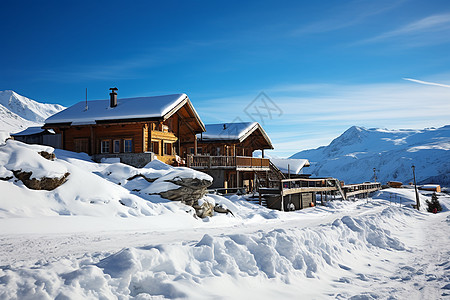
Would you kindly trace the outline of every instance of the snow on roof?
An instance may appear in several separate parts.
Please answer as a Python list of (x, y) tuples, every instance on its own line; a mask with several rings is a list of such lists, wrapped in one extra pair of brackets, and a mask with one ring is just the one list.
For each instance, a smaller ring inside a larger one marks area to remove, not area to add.
[(259, 128), (262, 134), (272, 148), (272, 144), (270, 139), (265, 132), (258, 122), (234, 122), (232, 123), (209, 124), (205, 125), (206, 131), (201, 134), (197, 134), (197, 138), (198, 138), (204, 141), (224, 140), (225, 141), (234, 141), (238, 140), (241, 142), (251, 134), (257, 129)]
[(50, 129), (42, 129), (41, 127), (37, 126), (35, 127), (29, 127), (26, 129), (20, 132), (12, 134), (12, 136), (23, 136), (37, 134), (41, 133), (46, 131), (52, 134), (55, 134), (54, 130)]
[(292, 159), (274, 158), (270, 158), (270, 161), (282, 172), (286, 174), (288, 173), (288, 165), (289, 167), (290, 174), (300, 174), (301, 171), (303, 167), (308, 167), (310, 164), (308, 160), (306, 159)]
[(436, 184), (425, 184), (427, 185), (422, 185), (421, 188), (426, 189), (434, 189), (439, 187), (440, 189), (440, 185)]
[(86, 103), (82, 101), (46, 119), (46, 124), (65, 123), (71, 123), (74, 125), (91, 124), (95, 124), (95, 121), (125, 119), (154, 118), (163, 117), (174, 108), (188, 98), (186, 94), (176, 94), (159, 96), (147, 97), (127, 98), (119, 99), (116, 107), (110, 108), (110, 100), (100, 100), (88, 101), (88, 108), (86, 111)]
[(259, 124), (256, 122), (239, 122), (237, 123), (231, 123), (209, 124), (205, 125), (206, 130), (207, 131), (201, 134), (203, 135), (197, 134), (197, 138), (202, 138), (204, 140), (238, 140), (242, 138), (249, 131), (255, 128)]

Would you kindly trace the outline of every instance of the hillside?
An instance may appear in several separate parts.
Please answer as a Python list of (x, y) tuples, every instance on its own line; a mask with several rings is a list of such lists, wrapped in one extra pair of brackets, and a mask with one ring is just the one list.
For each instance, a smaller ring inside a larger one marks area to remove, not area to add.
[(22, 130), (28, 127), (42, 125), (46, 118), (66, 108), (57, 104), (51, 104), (41, 103), (20, 95), (13, 91), (9, 90), (4, 91), (0, 91), (0, 131), (10, 133), (14, 133)]
[(368, 129), (361, 127), (353, 126), (331, 142), (328, 146), (323, 146), (316, 149), (306, 150), (294, 154), (291, 158), (301, 158), (308, 159), (312, 165), (304, 171), (315, 176), (332, 176), (349, 183), (355, 183), (373, 180), (373, 167), (377, 170), (377, 179), (383, 183), (391, 180), (400, 181), (407, 183), (413, 180), (411, 165), (416, 165), (416, 176), (418, 182), (427, 183), (439, 183), (445, 186), (450, 186), (450, 125), (439, 128), (429, 128), (421, 130), (407, 130)]

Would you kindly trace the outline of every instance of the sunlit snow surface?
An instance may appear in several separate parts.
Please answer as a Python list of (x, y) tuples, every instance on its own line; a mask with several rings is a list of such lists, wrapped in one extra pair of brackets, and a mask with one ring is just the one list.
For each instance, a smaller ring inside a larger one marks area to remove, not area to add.
[[(146, 193), (143, 181), (132, 186), (131, 176), (141, 173), (150, 178), (170, 177), (171, 172), (179, 172), (200, 178), (207, 175), (154, 162), (141, 170), (121, 164), (95, 164), (86, 155), (57, 150), (56, 160), (41, 168), (48, 174), (54, 165), (68, 170), (71, 174), (67, 182), (53, 191), (32, 191), (13, 179), (0, 181), (0, 299), (166, 299), (180, 298), (197, 299), (448, 299), (450, 292), (450, 252), (449, 248), (450, 196), (438, 194), (444, 211), (434, 215), (425, 211), (425, 200), (430, 199), (431, 193), (420, 194), (421, 211), (412, 210), (411, 204), (415, 203), (414, 189), (390, 189), (377, 192), (372, 198), (355, 201), (332, 201), (326, 205), (293, 212), (274, 211), (250, 203), (240, 196), (223, 197), (210, 194), (201, 200), (224, 204), (235, 214), (218, 214), (202, 220), (194, 218), (189, 207)], [(15, 141), (1, 146), (3, 161), (31, 166), (42, 159), (31, 154), (24, 158), (10, 158), (14, 150), (37, 152), (40, 146), (25, 146)]]

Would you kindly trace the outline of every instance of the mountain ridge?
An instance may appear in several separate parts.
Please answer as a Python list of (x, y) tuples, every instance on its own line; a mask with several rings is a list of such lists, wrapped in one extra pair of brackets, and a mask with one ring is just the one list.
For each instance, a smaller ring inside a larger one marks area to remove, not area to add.
[(450, 128), (450, 124), (439, 128), (411, 129), (402, 129), (394, 130), (375, 128), (367, 129), (363, 127), (352, 126), (339, 136), (331, 141), (329, 145), (301, 151), (291, 156), (290, 158), (304, 158), (310, 160), (311, 168), (304, 170), (314, 176), (332, 176), (349, 183), (355, 183), (373, 180), (374, 176), (373, 168), (376, 169), (378, 180), (384, 183), (393, 180), (407, 183), (411, 181), (413, 176), (411, 166), (415, 164), (417, 181), (423, 183), (432, 182), (450, 186)]
[(64, 106), (57, 104), (42, 103), (21, 95), (12, 90), (0, 91), (0, 130), (9, 133), (14, 133), (25, 129), (31, 126), (39, 126), (43, 124), (46, 118), (64, 109)]

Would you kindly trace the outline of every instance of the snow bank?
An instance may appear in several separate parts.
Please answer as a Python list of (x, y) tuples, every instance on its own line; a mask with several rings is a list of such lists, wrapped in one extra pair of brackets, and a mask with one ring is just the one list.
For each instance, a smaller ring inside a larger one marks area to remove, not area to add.
[[(153, 163), (158, 169), (147, 168), (139, 169), (123, 164), (98, 164), (91, 161), (86, 155), (60, 150), (56, 151), (57, 157), (53, 162), (42, 157), (39, 152), (44, 151), (52, 154), (54, 149), (50, 147), (37, 145), (30, 145), (12, 140), (8, 140), (5, 145), (0, 146), (0, 179), (0, 186), (2, 193), (2, 200), (0, 204), (0, 218), (9, 217), (27, 217), (67, 215), (132, 217), (137, 216), (149, 216), (161, 214), (177, 214), (186, 215), (186, 210), (183, 205), (178, 205), (162, 199), (158, 196), (141, 197), (126, 187), (127, 179), (137, 174), (142, 174), (154, 179), (164, 176), (173, 179), (181, 175), (189, 177), (209, 178), (205, 174), (187, 169), (173, 168), (169, 166), (163, 168), (161, 164)], [(69, 172), (69, 177), (65, 183), (52, 191), (31, 190), (25, 187), (21, 181), (17, 181), (11, 171), (17, 171), (32, 172), (32, 178), (50, 177), (48, 178), (60, 177)], [(151, 184), (144, 180), (143, 186), (147, 187)]]
[(36, 145), (29, 145), (19, 142), (11, 140), (7, 140), (5, 145), (0, 147), (0, 165), (9, 170), (14, 171), (32, 172), (31, 178), (39, 179), (45, 177), (52, 178), (61, 177), (68, 172), (67, 168), (61, 163), (57, 161), (51, 161), (41, 156), (39, 152), (53, 153), (53, 149), (52, 147)]
[(0, 130), (0, 145), (3, 145), (10, 136), (9, 132), (4, 131)]
[[(2, 297), (9, 298), (96, 298), (135, 297), (139, 299), (149, 299), (153, 297), (173, 298), (208, 299), (216, 297), (235, 299), (236, 293), (229, 289), (249, 287), (259, 281), (258, 291), (251, 293), (268, 300), (270, 294), (263, 295), (271, 285), (286, 287), (299, 284), (304, 293), (312, 292), (308, 279), (317, 284), (334, 276), (337, 281), (352, 280), (345, 277), (339, 277), (342, 272), (351, 274), (358, 265), (353, 258), (365, 255), (376, 255), (381, 251), (390, 251), (403, 252), (408, 248), (384, 228), (383, 224), (402, 225), (402, 220), (418, 213), (383, 204), (371, 203), (362, 205), (378, 211), (367, 218), (344, 216), (336, 219), (330, 223), (316, 227), (277, 229), (246, 234), (231, 234), (219, 236), (204, 235), (200, 240), (189, 243), (178, 243), (166, 245), (153, 245), (126, 248), (114, 253), (99, 253), (87, 254), (81, 258), (65, 258), (54, 261), (39, 261), (34, 267), (12, 266), (0, 270), (0, 276), (4, 287), (0, 292)], [(336, 210), (347, 209), (349, 203), (334, 203)], [(364, 274), (359, 274), (359, 278), (365, 278)]]

